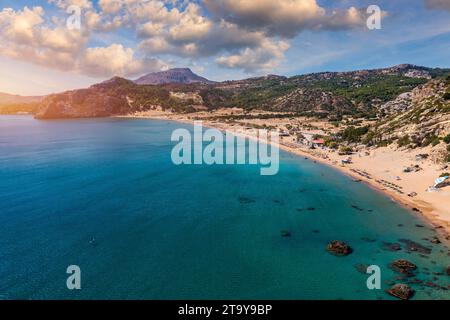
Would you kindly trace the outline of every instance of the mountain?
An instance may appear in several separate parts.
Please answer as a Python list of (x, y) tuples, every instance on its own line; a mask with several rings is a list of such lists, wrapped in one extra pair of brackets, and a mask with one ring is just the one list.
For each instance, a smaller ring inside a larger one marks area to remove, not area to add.
[(0, 92), (0, 103), (1, 105), (12, 104), (23, 104), (39, 102), (44, 98), (40, 96), (26, 96), (14, 95)]
[(0, 114), (4, 114), (27, 113), (35, 113), (37, 109), (38, 105), (43, 99), (43, 97), (37, 96), (27, 96), (13, 95), (5, 93), (0, 93)]
[[(76, 90), (48, 96), (40, 104), (37, 118), (46, 118), (96, 117), (125, 114), (154, 109), (161, 109), (181, 113), (189, 113), (196, 110), (239, 107), (248, 110), (256, 109), (280, 112), (287, 112), (305, 116), (313, 116), (338, 121), (345, 115), (350, 115), (355, 118), (374, 118), (383, 113), (387, 113), (386, 104), (401, 95), (409, 92), (422, 85), (434, 80), (444, 79), (450, 73), (450, 69), (435, 69), (405, 64), (388, 68), (345, 72), (324, 72), (295, 76), (290, 78), (272, 75), (263, 77), (217, 83), (208, 82), (178, 83), (165, 83), (157, 85), (141, 85), (133, 81), (117, 77), (82, 90)], [(168, 71), (151, 75), (152, 81), (166, 81), (177, 72)], [(189, 81), (184, 78), (174, 77), (179, 81)], [(174, 69), (186, 71), (190, 69)], [(160, 77), (154, 75), (165, 75)]]
[[(373, 131), (375, 138), (388, 144), (396, 143), (399, 148), (424, 148), (431, 145), (436, 152), (446, 155), (450, 149), (442, 141), (448, 135), (446, 143), (450, 143), (450, 76), (446, 79), (432, 80), (424, 84), (386, 104), (381, 108), (384, 118), (380, 117), (381, 119)], [(444, 150), (439, 150), (439, 146)]]
[(176, 68), (165, 71), (160, 72), (150, 73), (134, 81), (136, 84), (145, 85), (154, 85), (175, 83), (176, 84), (188, 84), (197, 83), (212, 84), (215, 83), (194, 73), (188, 68)]

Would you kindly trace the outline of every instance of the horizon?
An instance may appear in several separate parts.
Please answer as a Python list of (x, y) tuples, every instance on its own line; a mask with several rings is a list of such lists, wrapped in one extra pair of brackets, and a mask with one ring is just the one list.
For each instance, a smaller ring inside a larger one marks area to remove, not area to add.
[[(367, 69), (376, 69), (406, 63), (444, 68), (448, 65), (448, 53), (450, 49), (450, 3), (439, 0), (360, 1), (299, 0), (261, 1), (256, 4), (250, 0), (192, 1), (177, 1), (155, 0), (148, 1), (68, 0), (38, 0), (34, 2), (5, 0), (0, 8), (0, 25), (4, 31), (0, 36), (0, 92), (25, 96), (42, 95), (85, 87), (115, 76), (131, 79), (177, 66), (188, 67), (195, 73), (213, 81), (239, 80), (273, 74), (290, 76), (322, 72), (342, 72)], [(372, 10), (376, 5), (380, 12)]]
[[(277, 74), (265, 74), (254, 77), (241, 78), (237, 79), (229, 79), (221, 81), (216, 81), (216, 83), (220, 83), (230, 81), (238, 81), (256, 78), (271, 76), (277, 76), (290, 78), (294, 77), (314, 74), (329, 73), (343, 73), (360, 71), (367, 70), (375, 70), (392, 68), (403, 65), (408, 65), (417, 67), (421, 68), (436, 69), (450, 69), (450, 66), (438, 66), (434, 67), (422, 65), (417, 65), (409, 63), (404, 63), (400, 64), (388, 66), (379, 68), (365, 69), (360, 69), (340, 70), (334, 71), (326, 70), (314, 72), (297, 74), (288, 76), (289, 75)], [(183, 70), (188, 69), (196, 75), (202, 77), (204, 77), (202, 74), (198, 74), (188, 67), (175, 67), (167, 70), (156, 71), (156, 72), (145, 73), (133, 79), (119, 76), (115, 75), (109, 78), (105, 79), (99, 79), (99, 81), (91, 84), (86, 87), (82, 87), (64, 90), (56, 92), (52, 92), (47, 94), (37, 95), (25, 95), (6, 92), (0, 90), (0, 94), (4, 94), (13, 96), (28, 97), (44, 97), (49, 95), (56, 94), (63, 92), (83, 89), (96, 84), (116, 78), (122, 78), (131, 81), (135, 81), (142, 77), (152, 74), (174, 70)], [(212, 81), (214, 80), (209, 79), (205, 77), (206, 79)]]

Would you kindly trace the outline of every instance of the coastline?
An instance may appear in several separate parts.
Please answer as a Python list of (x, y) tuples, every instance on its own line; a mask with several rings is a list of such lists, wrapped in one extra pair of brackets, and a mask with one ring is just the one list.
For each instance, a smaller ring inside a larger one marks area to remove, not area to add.
[[(361, 161), (357, 161), (349, 165), (341, 165), (339, 160), (345, 159), (345, 157), (329, 153), (325, 155), (319, 152), (298, 147), (294, 147), (280, 141), (279, 146), (280, 149), (300, 157), (304, 157), (338, 171), (352, 179), (357, 183), (363, 183), (374, 190), (388, 197), (394, 202), (406, 208), (412, 215), (420, 217), (428, 226), (431, 229), (437, 233), (441, 242), (450, 247), (450, 212), (445, 212), (441, 211), (442, 207), (437, 206), (435, 202), (423, 200), (422, 197), (412, 198), (406, 194), (401, 194), (384, 186), (380, 181), (384, 178), (378, 174), (370, 172), (370, 177), (362, 176), (357, 172), (366, 172), (366, 166), (362, 165)], [(229, 124), (202, 120), (201, 119), (195, 120), (183, 117), (182, 115), (170, 114), (163, 112), (156, 112), (143, 115), (133, 115), (117, 116), (114, 118), (149, 119), (153, 120), (172, 121), (191, 125), (196, 121), (202, 121), (204, 127), (214, 128), (223, 131), (229, 131), (234, 134), (244, 136), (247, 138), (260, 139), (246, 132), (243, 126), (236, 127)]]

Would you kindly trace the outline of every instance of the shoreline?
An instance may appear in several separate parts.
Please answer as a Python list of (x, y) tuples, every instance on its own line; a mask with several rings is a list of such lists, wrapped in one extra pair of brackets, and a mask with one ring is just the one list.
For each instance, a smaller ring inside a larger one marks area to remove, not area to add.
[[(362, 170), (354, 164), (345, 166), (337, 163), (330, 158), (324, 158), (318, 155), (298, 147), (294, 148), (287, 145), (280, 141), (279, 145), (279, 149), (300, 157), (305, 157), (317, 163), (328, 166), (329, 168), (337, 170), (357, 183), (363, 183), (375, 191), (390, 198), (394, 202), (404, 207), (414, 216), (418, 217), (426, 223), (428, 227), (437, 233), (441, 242), (450, 248), (450, 221), (445, 220), (444, 217), (440, 216), (437, 207), (427, 201), (417, 200), (409, 197), (405, 194), (401, 195), (385, 187), (378, 182), (381, 178), (372, 174), (370, 179), (362, 176), (351, 170)], [(145, 119), (177, 122), (191, 125), (196, 121), (202, 121), (204, 126), (245, 136), (247, 138), (260, 139), (245, 132), (244, 128), (240, 128), (242, 132), (238, 132), (225, 123), (211, 123), (211, 121), (185, 119), (185, 118), (171, 116), (167, 114), (159, 115), (149, 115), (141, 116), (133, 115), (117, 116), (113, 118), (138, 119)]]

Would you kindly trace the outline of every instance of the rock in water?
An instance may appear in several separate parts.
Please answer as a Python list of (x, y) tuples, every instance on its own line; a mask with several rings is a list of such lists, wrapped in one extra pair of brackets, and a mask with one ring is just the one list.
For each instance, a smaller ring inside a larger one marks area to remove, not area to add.
[(434, 244), (440, 244), (441, 242), (439, 238), (437, 237), (433, 237), (433, 238), (430, 242)]
[(415, 242), (407, 239), (401, 239), (398, 241), (406, 245), (406, 250), (412, 252), (418, 252), (424, 254), (431, 254), (432, 250), (432, 249), (421, 245), (421, 244)]
[(396, 243), (392, 243), (384, 242), (383, 244), (383, 248), (384, 250), (393, 251), (400, 251), (402, 249), (400, 244)]
[(333, 241), (327, 245), (327, 251), (332, 254), (336, 256), (341, 256), (339, 257), (350, 255), (353, 251), (353, 249), (346, 243), (342, 241), (335, 240)]
[(291, 233), (289, 231), (285, 230), (284, 230), (282, 231), (281, 232), (281, 236), (287, 238), (287, 237), (291, 237)]
[(408, 300), (412, 298), (415, 292), (412, 288), (407, 285), (403, 284), (396, 284), (386, 291), (388, 292), (387, 293), (393, 296), (402, 300)]
[(446, 269), (446, 274), (450, 276), (450, 267), (449, 265)]
[(414, 272), (417, 268), (417, 266), (411, 262), (403, 259), (402, 259), (392, 262), (390, 266), (393, 270), (397, 272), (405, 275), (409, 277), (410, 277), (414, 276)]

